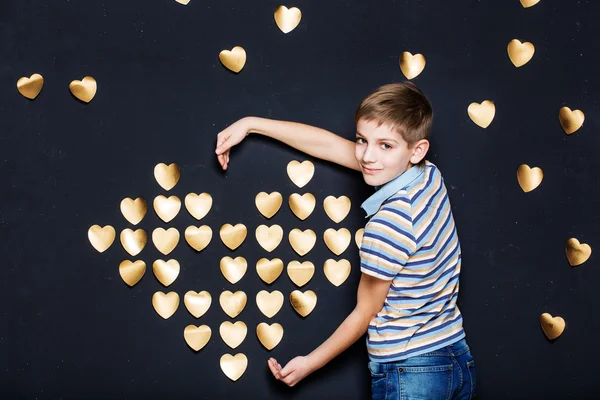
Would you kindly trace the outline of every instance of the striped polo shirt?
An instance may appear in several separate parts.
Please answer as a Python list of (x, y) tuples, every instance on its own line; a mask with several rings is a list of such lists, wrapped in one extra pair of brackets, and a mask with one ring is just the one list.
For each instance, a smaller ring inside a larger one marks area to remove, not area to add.
[(448, 196), (441, 173), (433, 163), (427, 161), (421, 166), (414, 166), (380, 188), (360, 206), (372, 217), (366, 225), (360, 250), (361, 272), (392, 282), (382, 310), (370, 321), (367, 334), (367, 346), (370, 360), (377, 362), (393, 362), (432, 351), (451, 344), (465, 337), (461, 314), (456, 303), (459, 290), (459, 276), (461, 268), (461, 250)]

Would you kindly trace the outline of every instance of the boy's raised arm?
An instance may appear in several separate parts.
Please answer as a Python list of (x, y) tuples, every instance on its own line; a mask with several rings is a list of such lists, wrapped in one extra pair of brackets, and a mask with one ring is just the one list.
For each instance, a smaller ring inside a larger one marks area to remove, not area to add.
[(309, 125), (293, 122), (254, 117), (246, 117), (239, 120), (219, 133), (217, 139), (216, 154), (223, 169), (227, 169), (229, 161), (229, 152), (230, 148), (242, 141), (250, 133), (257, 133), (280, 141), (294, 148), (314, 157), (332, 162), (359, 171), (359, 165), (354, 156), (354, 142), (343, 138), (329, 131)]

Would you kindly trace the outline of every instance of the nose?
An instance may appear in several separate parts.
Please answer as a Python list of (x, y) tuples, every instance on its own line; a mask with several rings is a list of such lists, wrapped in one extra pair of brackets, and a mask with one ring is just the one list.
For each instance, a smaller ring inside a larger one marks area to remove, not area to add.
[(365, 151), (363, 152), (362, 159), (364, 163), (373, 163), (377, 160), (376, 155), (376, 150), (371, 146), (367, 145)]

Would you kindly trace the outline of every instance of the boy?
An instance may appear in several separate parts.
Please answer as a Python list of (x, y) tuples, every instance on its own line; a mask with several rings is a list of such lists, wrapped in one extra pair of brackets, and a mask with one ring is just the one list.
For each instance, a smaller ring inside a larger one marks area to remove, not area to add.
[(291, 386), (324, 365), (351, 345), (366, 332), (373, 399), (469, 399), (475, 395), (475, 368), (462, 325), (462, 316), (456, 304), (461, 266), (461, 252), (447, 193), (441, 174), (435, 165), (424, 159), (429, 147), (428, 139), (433, 117), (431, 105), (422, 92), (411, 82), (382, 86), (365, 98), (358, 107), (355, 117), (357, 126), (356, 143), (322, 129), (297, 123), (249, 117), (239, 120), (218, 134), (216, 154), (223, 169), (227, 169), (229, 162), (229, 149), (253, 132), (274, 138), (314, 157), (330, 161), (361, 172), (366, 183), (378, 190), (361, 205), (370, 219), (366, 226), (360, 251), (361, 273), (356, 307), (328, 339), (308, 355), (294, 358), (283, 369), (274, 358), (268, 359), (268, 365), (275, 378)]

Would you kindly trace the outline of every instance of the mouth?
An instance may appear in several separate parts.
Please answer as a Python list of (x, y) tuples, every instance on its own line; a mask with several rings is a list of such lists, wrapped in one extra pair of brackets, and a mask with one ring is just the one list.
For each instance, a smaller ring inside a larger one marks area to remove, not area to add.
[(376, 169), (368, 168), (364, 166), (362, 166), (363, 172), (366, 174), (373, 175), (380, 171), (380, 169)]

